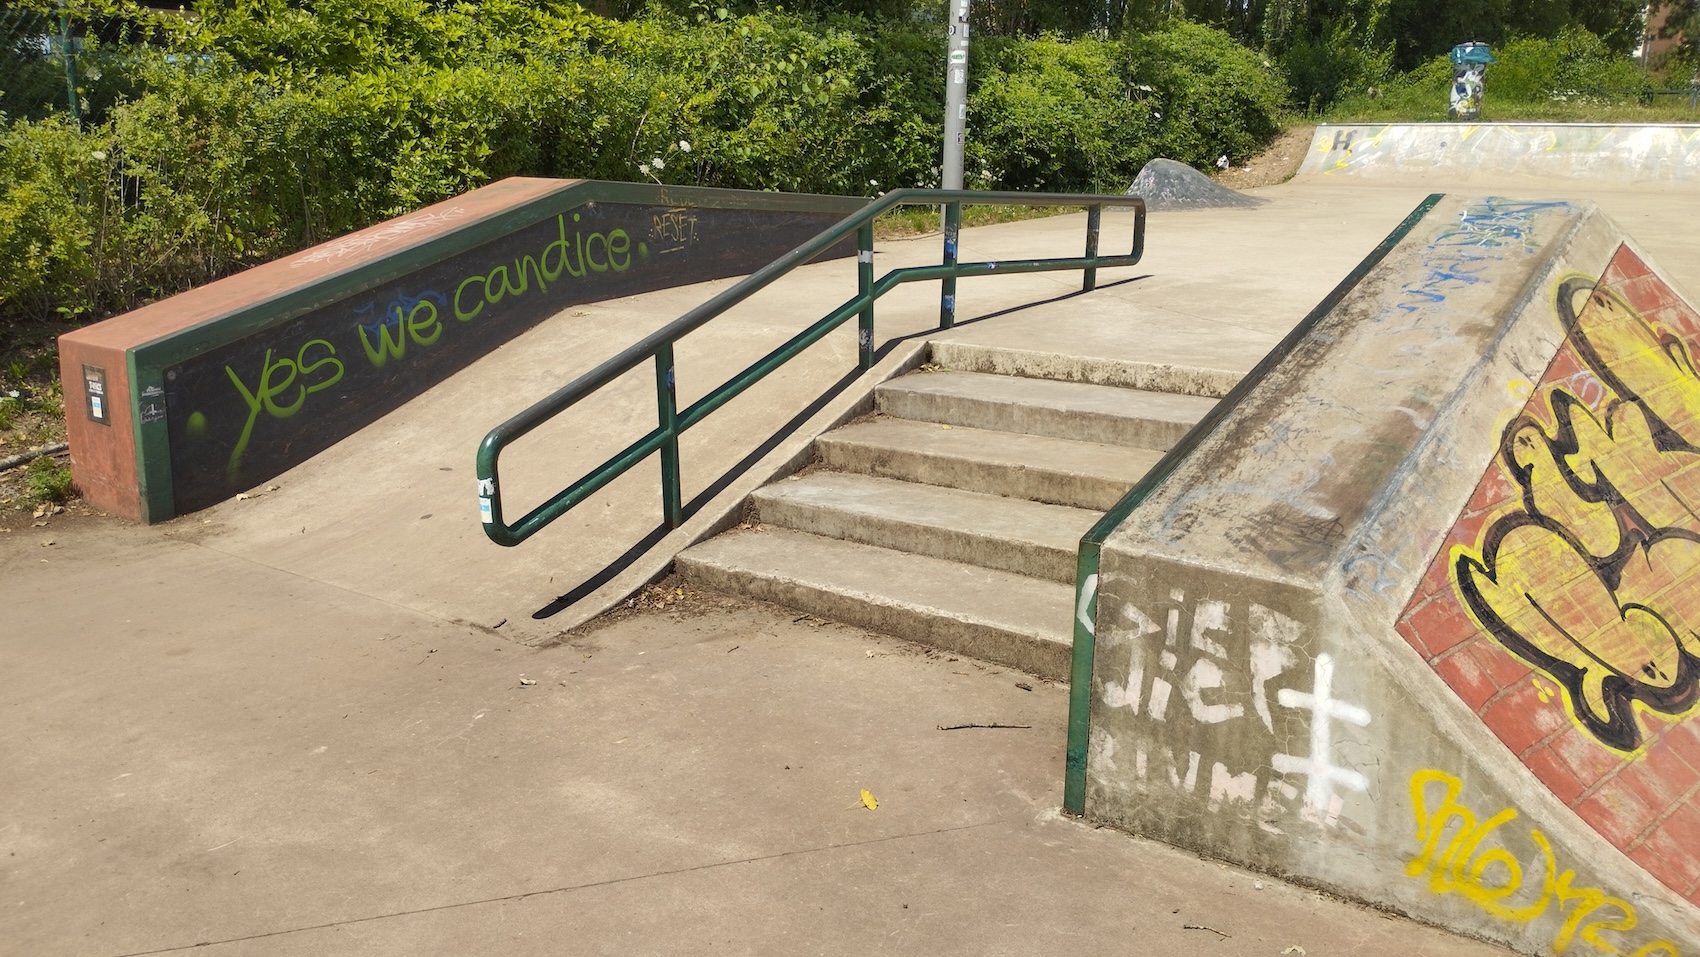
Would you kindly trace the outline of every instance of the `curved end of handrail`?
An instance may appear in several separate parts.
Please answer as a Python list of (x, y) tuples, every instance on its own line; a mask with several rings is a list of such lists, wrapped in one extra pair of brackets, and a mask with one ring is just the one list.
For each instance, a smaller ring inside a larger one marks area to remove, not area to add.
[(497, 463), (504, 441), (503, 428), (499, 426), (488, 433), (480, 444), (476, 458), (477, 495), (482, 528), (489, 539), (498, 545), (510, 547), (520, 544), (527, 536), (520, 534), (503, 522)]

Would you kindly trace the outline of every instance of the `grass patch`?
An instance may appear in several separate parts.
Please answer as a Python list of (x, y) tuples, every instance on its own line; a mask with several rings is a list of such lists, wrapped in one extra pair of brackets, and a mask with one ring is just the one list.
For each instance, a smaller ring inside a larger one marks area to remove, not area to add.
[(71, 497), (73, 481), (71, 469), (47, 455), (32, 461), (27, 468), (27, 485), (32, 504), (62, 503)]
[[(939, 233), (942, 229), (942, 211), (937, 206), (909, 206), (891, 210), (877, 218), (874, 225), (876, 239), (902, 239)], [(973, 227), (1048, 217), (1080, 211), (1083, 207), (1047, 207), (992, 205), (973, 205), (963, 207), (963, 227)]]

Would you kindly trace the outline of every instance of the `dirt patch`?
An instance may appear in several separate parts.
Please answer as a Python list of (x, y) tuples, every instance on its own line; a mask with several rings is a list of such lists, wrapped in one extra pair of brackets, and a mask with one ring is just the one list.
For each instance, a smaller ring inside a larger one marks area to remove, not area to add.
[(1301, 166), (1314, 134), (1315, 126), (1294, 126), (1283, 131), (1269, 147), (1240, 166), (1233, 166), (1214, 175), (1214, 181), (1223, 186), (1238, 190), (1257, 188), (1281, 184), (1292, 178)]
[[(11, 320), (0, 322), (0, 462), (34, 456), (39, 450), (56, 448), (64, 443), (66, 434), (61, 390), (57, 378), (56, 337), (77, 327), (73, 323)], [(68, 475), (69, 455), (61, 450), (0, 471), (0, 529), (30, 528), (45, 520), (51, 522), (86, 511), (63, 487)], [(54, 514), (55, 504), (63, 510)]]

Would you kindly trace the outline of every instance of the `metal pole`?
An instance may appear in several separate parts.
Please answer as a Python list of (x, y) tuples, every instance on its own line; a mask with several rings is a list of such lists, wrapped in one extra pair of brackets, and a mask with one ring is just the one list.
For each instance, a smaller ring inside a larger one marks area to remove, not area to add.
[[(951, 6), (948, 40), (946, 100), (942, 173), (942, 189), (947, 190), (963, 190), (966, 114), (966, 82), (969, 40), (970, 0), (948, 0)], [(962, 209), (960, 200), (946, 204), (943, 217), (944, 247), (944, 264), (954, 266), (958, 258), (958, 243)], [(942, 280), (941, 296), (940, 329), (948, 329), (954, 325), (957, 277), (953, 274)]]
[[(1094, 204), (1088, 208), (1088, 219), (1085, 258), (1090, 261), (1095, 261), (1098, 256), (1101, 227), (1102, 204)], [(1090, 292), (1096, 288), (1097, 267), (1093, 265), (1083, 269), (1083, 291)]]
[(858, 327), (859, 366), (864, 371), (871, 369), (874, 363), (874, 301), (873, 297), (874, 273), (874, 236), (872, 219), (858, 227), (858, 272), (859, 296), (865, 297), (865, 304), (860, 312)]
[(963, 159), (965, 139), (966, 104), (966, 77), (968, 62), (970, 0), (950, 0), (954, 7), (950, 19), (948, 40), (946, 102), (942, 172), (942, 188), (946, 190), (959, 190), (963, 188)]
[(74, 123), (80, 127), (80, 109), (78, 99), (75, 67), (72, 52), (72, 39), (68, 17), (62, 13), (59, 18), (60, 48), (63, 67), (66, 79), (69, 113)]
[(959, 243), (962, 203), (957, 200), (945, 204), (943, 231), (944, 235), (943, 265), (951, 267), (953, 271), (941, 280), (941, 303), (939, 329), (948, 329), (954, 327), (956, 310), (957, 275), (955, 271), (959, 256)]
[(678, 529), (683, 522), (676, 402), (675, 369), (672, 344), (660, 346), (655, 355), (659, 427), (665, 438), (661, 447), (661, 477), (664, 519), (669, 528)]

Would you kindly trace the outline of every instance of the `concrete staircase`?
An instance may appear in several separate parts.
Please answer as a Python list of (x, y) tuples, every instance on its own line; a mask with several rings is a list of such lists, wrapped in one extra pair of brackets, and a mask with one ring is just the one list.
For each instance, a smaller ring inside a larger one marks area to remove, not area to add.
[(876, 414), (823, 435), (816, 442), (817, 466), (757, 491), (753, 497), (760, 524), (702, 542), (678, 556), (677, 571), (698, 585), (791, 607), (1051, 678), (1066, 679), (1069, 661), (1076, 552), (1080, 536), (1213, 406), (1215, 399), (1082, 383), (973, 372), (923, 371), (900, 377), (877, 387)]

